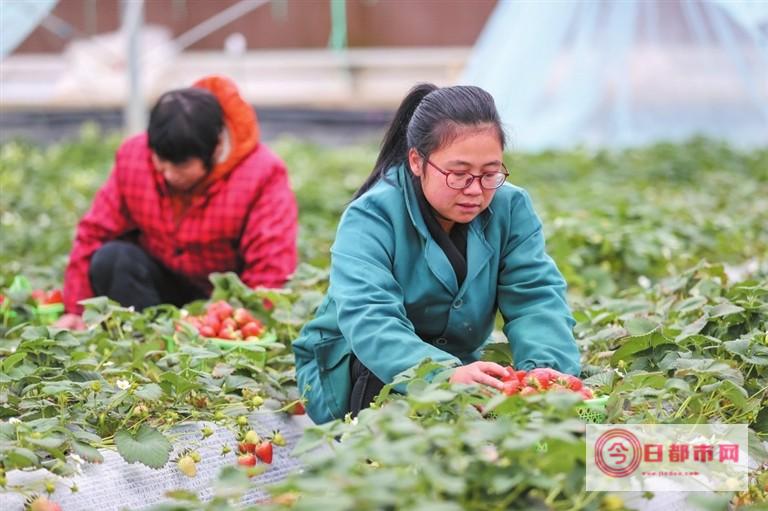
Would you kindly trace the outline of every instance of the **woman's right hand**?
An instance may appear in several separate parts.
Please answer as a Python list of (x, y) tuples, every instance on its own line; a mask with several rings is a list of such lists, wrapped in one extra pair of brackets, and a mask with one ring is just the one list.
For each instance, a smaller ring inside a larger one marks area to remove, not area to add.
[(500, 365), (493, 362), (478, 361), (456, 368), (449, 381), (452, 383), (470, 384), (477, 383), (492, 387), (502, 391), (504, 383), (499, 379), (507, 374), (505, 368)]
[(80, 315), (76, 314), (66, 313), (59, 318), (54, 322), (53, 326), (73, 330), (84, 330), (86, 326)]

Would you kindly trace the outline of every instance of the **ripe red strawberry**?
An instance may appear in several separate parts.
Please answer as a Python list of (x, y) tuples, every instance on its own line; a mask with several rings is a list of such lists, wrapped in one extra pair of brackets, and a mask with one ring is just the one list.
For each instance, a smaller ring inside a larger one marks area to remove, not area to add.
[(271, 441), (264, 441), (259, 444), (255, 447), (254, 453), (258, 459), (265, 463), (270, 464), (272, 463), (273, 453), (273, 447)]
[(231, 328), (222, 328), (216, 335), (216, 337), (223, 339), (230, 340), (232, 340), (236, 338), (235, 331)]
[(229, 303), (225, 301), (219, 301), (214, 304), (215, 308), (216, 314), (221, 321), (232, 316), (233, 311), (233, 307)]
[(557, 372), (549, 368), (535, 368), (528, 373), (529, 377), (537, 378), (543, 389), (547, 389), (550, 385), (552, 383), (556, 380), (559, 375)]
[(298, 401), (295, 405), (288, 410), (290, 414), (295, 415), (304, 415), (306, 412), (303, 403), (299, 402)]
[(503, 393), (506, 395), (511, 395), (515, 394), (520, 391), (521, 386), (520, 382), (516, 379), (512, 379), (504, 382), (503, 389)]
[(204, 325), (211, 327), (216, 333), (221, 327), (221, 321), (215, 313), (209, 312), (202, 321)]
[(266, 312), (267, 311), (271, 311), (274, 307), (274, 305), (272, 301), (265, 297), (262, 301), (262, 305)]
[(237, 323), (234, 319), (235, 318), (227, 317), (221, 321), (221, 325), (220, 329), (232, 329), (233, 331), (239, 329), (239, 327)]
[(237, 461), (238, 465), (249, 467), (255, 466), (257, 462), (257, 458), (252, 454), (245, 454), (238, 456)]
[(47, 293), (46, 299), (45, 303), (49, 304), (58, 303), (63, 303), (63, 297), (61, 289), (53, 289)]
[(254, 320), (244, 324), (241, 328), (242, 335), (246, 338), (251, 337), (257, 337), (261, 335), (263, 331), (263, 326), (258, 320)]
[(241, 327), (246, 324), (254, 321), (254, 319), (250, 312), (246, 309), (241, 307), (234, 310), (232, 317), (236, 321), (237, 325)]
[(577, 391), (581, 390), (583, 388), (583, 382), (579, 378), (575, 376), (569, 375), (567, 378), (567, 386), (570, 390)]
[(525, 386), (519, 392), (521, 396), (526, 396), (534, 394), (537, 394), (538, 392), (537, 388), (529, 386)]
[(47, 499), (46, 497), (40, 496), (33, 500), (29, 505), (29, 511), (62, 511), (60, 505)]
[(204, 325), (200, 327), (199, 332), (201, 336), (211, 338), (216, 337), (217, 333), (212, 327), (207, 325)]
[(587, 388), (588, 387), (584, 387), (578, 391), (582, 396), (585, 399), (593, 399), (594, 397), (593, 393), (592, 393), (591, 389)]
[(254, 452), (256, 448), (256, 444), (248, 442), (240, 442), (238, 445), (239, 452), (242, 453), (254, 453)]

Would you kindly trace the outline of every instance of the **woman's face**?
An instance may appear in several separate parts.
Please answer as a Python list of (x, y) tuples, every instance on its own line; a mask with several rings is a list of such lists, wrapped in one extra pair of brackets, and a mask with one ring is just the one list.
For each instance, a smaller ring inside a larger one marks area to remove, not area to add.
[(474, 179), (469, 187), (460, 190), (451, 188), (447, 185), (446, 176), (440, 170), (457, 174), (469, 174), (480, 176), (487, 173), (504, 171), (502, 164), (502, 147), (496, 130), (491, 126), (487, 128), (468, 128), (449, 144), (439, 148), (430, 154), (427, 162), (413, 147), (409, 152), (409, 165), (413, 174), (420, 177), (424, 196), (436, 213), (438, 221), (445, 231), (449, 232), (455, 223), (469, 223), (489, 206), (496, 190), (481, 188), (480, 179)]
[(152, 151), (152, 161), (157, 171), (162, 174), (168, 186), (176, 191), (183, 192), (189, 191), (197, 184), (203, 180), (207, 173), (205, 166), (200, 158), (191, 158), (180, 164), (175, 164), (169, 161), (162, 159)]

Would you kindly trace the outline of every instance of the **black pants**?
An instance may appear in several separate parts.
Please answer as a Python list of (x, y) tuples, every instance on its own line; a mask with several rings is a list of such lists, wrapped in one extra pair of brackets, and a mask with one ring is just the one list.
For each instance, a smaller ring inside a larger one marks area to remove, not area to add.
[(349, 407), (352, 417), (356, 417), (362, 409), (368, 408), (371, 403), (383, 388), (384, 383), (380, 380), (352, 354), (351, 357), (350, 372), (352, 383), (352, 388), (350, 396)]
[(205, 293), (180, 276), (175, 274), (153, 259), (139, 245), (126, 241), (117, 240), (108, 242), (95, 252), (90, 262), (89, 273), (90, 282), (95, 296), (106, 296), (125, 306), (133, 306), (138, 310), (164, 303), (180, 306), (195, 300), (207, 298)]

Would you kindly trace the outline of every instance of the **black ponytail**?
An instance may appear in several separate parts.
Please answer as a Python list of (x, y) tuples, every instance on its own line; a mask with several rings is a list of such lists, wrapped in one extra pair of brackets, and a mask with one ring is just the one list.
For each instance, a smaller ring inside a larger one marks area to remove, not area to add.
[(358, 198), (380, 180), (383, 175), (389, 168), (407, 161), (408, 149), (407, 133), (409, 124), (414, 113), (419, 104), (425, 96), (438, 89), (433, 83), (422, 83), (413, 87), (400, 104), (382, 142), (380, 151), (372, 172), (355, 194), (354, 199)]
[(373, 171), (355, 194), (353, 199), (360, 197), (381, 179), (385, 172), (390, 168), (407, 162), (409, 148), (415, 148), (422, 156), (427, 157), (435, 150), (451, 142), (467, 127), (492, 127), (497, 133), (502, 149), (505, 147), (505, 136), (493, 98), (488, 92), (476, 86), (456, 86), (441, 88), (429, 83), (422, 83), (412, 88), (399, 106), (383, 140)]

